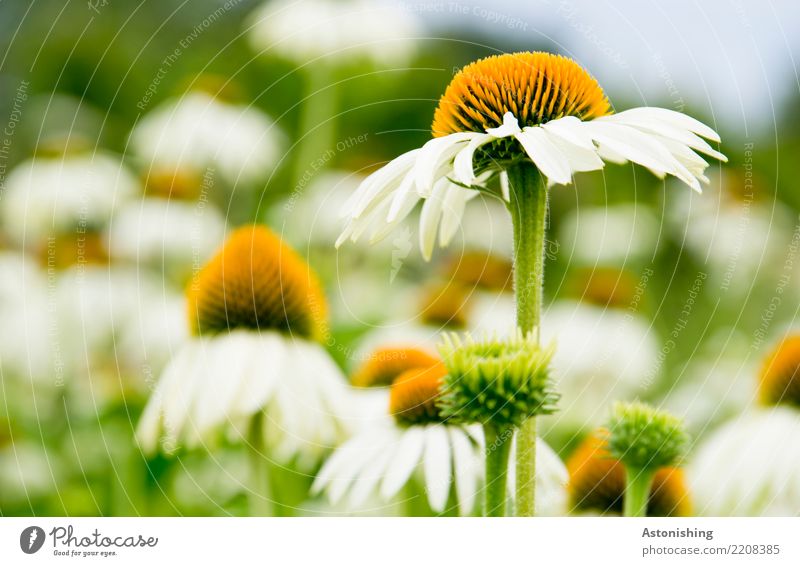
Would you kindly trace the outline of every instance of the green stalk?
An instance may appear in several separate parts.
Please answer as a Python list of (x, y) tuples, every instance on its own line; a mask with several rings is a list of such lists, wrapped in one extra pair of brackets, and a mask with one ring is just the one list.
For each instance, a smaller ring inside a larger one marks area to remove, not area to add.
[[(534, 332), (538, 340), (542, 302), (545, 232), (547, 205), (547, 190), (542, 176), (531, 162), (525, 161), (507, 169), (510, 192), (510, 201), (508, 205), (512, 220), (514, 233), (514, 286), (516, 303), (517, 325), (524, 334)], [(520, 428), (517, 435), (516, 474), (516, 516), (533, 516), (535, 512), (536, 421), (536, 417), (530, 417)]]
[(647, 470), (639, 470), (630, 468), (626, 468), (626, 487), (624, 497), (624, 516), (631, 517), (646, 517), (650, 491), (654, 476), (654, 472)]
[(293, 180), (295, 192), (302, 193), (312, 178), (318, 174), (328, 163), (335, 153), (336, 115), (338, 104), (338, 88), (331, 67), (325, 62), (319, 62), (305, 67), (306, 97), (300, 107), (300, 118), (297, 142), (293, 166)]
[(511, 441), (511, 434), (509, 429), (499, 429), (490, 423), (483, 426), (485, 441), (485, 458), (486, 478), (484, 496), (484, 515), (491, 517), (501, 517), (506, 515), (507, 487), (507, 479)]
[(249, 506), (249, 516), (272, 516), (272, 504), (270, 496), (270, 476), (268, 456), (265, 451), (264, 432), (264, 417), (262, 412), (258, 412), (252, 419), (248, 437), (248, 448), (250, 460), (250, 484), (248, 492)]

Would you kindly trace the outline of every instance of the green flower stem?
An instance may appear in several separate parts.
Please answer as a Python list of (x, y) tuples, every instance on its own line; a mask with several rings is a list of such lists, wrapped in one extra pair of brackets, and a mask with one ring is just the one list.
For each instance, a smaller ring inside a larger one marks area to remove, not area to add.
[(250, 516), (271, 516), (273, 511), (270, 493), (270, 479), (269, 460), (265, 451), (264, 432), (264, 418), (263, 413), (259, 412), (252, 419), (250, 426), (248, 440), (248, 448), (250, 459), (250, 485), (248, 490), (249, 508)]
[[(514, 234), (514, 285), (518, 328), (524, 333), (533, 332), (538, 341), (541, 310), (544, 267), (544, 252), (547, 205), (547, 190), (543, 178), (531, 162), (525, 161), (507, 169), (510, 192), (510, 202), (508, 206), (512, 219)], [(516, 516), (533, 516), (535, 512), (536, 421), (535, 417), (530, 417), (520, 428), (517, 435), (516, 474)]]
[(650, 491), (655, 473), (654, 471), (631, 468), (626, 468), (626, 487), (624, 497), (624, 516), (631, 517), (646, 517)]
[(485, 441), (485, 455), (486, 481), (484, 495), (484, 516), (501, 517), (506, 515), (507, 487), (507, 478), (512, 434), (510, 429), (500, 429), (490, 423), (483, 426)]
[(328, 162), (335, 152), (336, 118), (338, 103), (338, 89), (332, 67), (325, 62), (319, 62), (303, 67), (306, 83), (306, 98), (301, 103), (298, 137), (293, 166), (293, 181), (296, 191), (302, 192), (311, 180)]

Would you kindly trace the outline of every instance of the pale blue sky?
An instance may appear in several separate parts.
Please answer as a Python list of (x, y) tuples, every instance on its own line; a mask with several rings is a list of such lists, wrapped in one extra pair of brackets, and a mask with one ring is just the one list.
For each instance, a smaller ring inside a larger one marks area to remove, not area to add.
[[(798, 93), (798, 68), (800, 60), (800, 3), (795, 0), (617, 0), (484, 0), (452, 2), (444, 0), (440, 9), (426, 11), (423, 16), (432, 30), (457, 27), (469, 27), (493, 35), (511, 35), (522, 40), (529, 36), (533, 41), (549, 38), (591, 70), (613, 97), (624, 97), (626, 103), (669, 105), (678, 108), (683, 102), (701, 110), (726, 129), (737, 129), (743, 136), (769, 133), (775, 130), (775, 114), (793, 92)], [(406, 2), (418, 10), (435, 2)]]

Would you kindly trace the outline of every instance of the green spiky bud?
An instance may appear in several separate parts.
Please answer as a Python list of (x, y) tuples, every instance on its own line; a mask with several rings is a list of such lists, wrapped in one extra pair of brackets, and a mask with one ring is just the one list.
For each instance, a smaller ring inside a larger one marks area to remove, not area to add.
[(491, 424), (500, 427), (518, 426), (528, 418), (536, 415), (553, 413), (559, 396), (553, 390), (549, 367), (554, 348), (541, 349), (534, 338), (518, 334), (508, 339), (487, 339), (477, 341), (467, 334), (463, 339), (455, 334), (445, 335), (439, 350), (448, 372), (444, 380), (440, 406), (443, 416), (465, 423)]
[(642, 470), (654, 470), (667, 466), (675, 466), (685, 453), (689, 442), (689, 435), (685, 432), (681, 419), (646, 404), (637, 402), (629, 403), (617, 402), (614, 407), (608, 424), (609, 440), (608, 445), (611, 456), (623, 462), (629, 469)]

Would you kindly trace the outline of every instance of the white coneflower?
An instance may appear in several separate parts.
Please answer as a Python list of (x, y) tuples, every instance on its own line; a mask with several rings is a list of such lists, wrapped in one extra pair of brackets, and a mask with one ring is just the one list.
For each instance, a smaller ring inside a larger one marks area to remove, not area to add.
[(268, 174), (279, 158), (282, 136), (280, 130), (266, 114), (252, 106), (230, 104), (203, 92), (190, 92), (175, 100), (168, 101), (144, 116), (131, 133), (130, 143), (132, 152), (147, 171), (176, 171), (187, 170), (197, 172), (202, 176), (209, 168), (216, 170), (230, 184), (250, 184), (262, 179)]
[(797, 448), (797, 439), (800, 432), (800, 334), (791, 334), (782, 340), (766, 359), (760, 374), (758, 393), (760, 406), (749, 408), (710, 434), (697, 449), (689, 468), (689, 478), (698, 514), (713, 516), (797, 516), (800, 512), (800, 452)]
[[(139, 184), (117, 158), (103, 152), (89, 153), (69, 153), (56, 157), (37, 157), (20, 164), (12, 170), (6, 181), (2, 204), (3, 229), (13, 240), (48, 260), (46, 253), (52, 255), (59, 250), (62, 240), (60, 236), (69, 235), (80, 242), (74, 253), (92, 254), (92, 236), (107, 225), (115, 209), (139, 191)], [(58, 256), (54, 259), (62, 263)]]
[(257, 443), (266, 442), (272, 455), (283, 460), (298, 458), (302, 465), (310, 463), (336, 442), (343, 430), (342, 420), (349, 400), (343, 375), (318, 341), (326, 335), (326, 304), (318, 281), (305, 262), (266, 227), (250, 226), (233, 231), (224, 247), (205, 266), (190, 285), (188, 293), (190, 323), (195, 336), (178, 351), (165, 369), (139, 424), (138, 437), (145, 450), (153, 451), (160, 447), (169, 453), (182, 445), (195, 446), (213, 439), (214, 433), (224, 429), (243, 436), (249, 423)]
[[(671, 174), (699, 192), (708, 164), (696, 151), (722, 160), (726, 158), (701, 138), (720, 141), (716, 132), (693, 118), (668, 109), (644, 107), (613, 114), (606, 96), (593, 78), (571, 59), (546, 53), (519, 53), (488, 57), (464, 67), (451, 82), (437, 107), (432, 128), (435, 137), (421, 148), (403, 154), (366, 179), (344, 210), (349, 222), (338, 242), (356, 240), (368, 231), (373, 239), (380, 239), (403, 220), (420, 200), (424, 200), (420, 226), (420, 246), (424, 257), (430, 258), (437, 238), (441, 246), (447, 246), (459, 226), (466, 202), (480, 191), (495, 195), (515, 206), (521, 181), (515, 173), (518, 163), (531, 162), (550, 185), (571, 183), (573, 173), (602, 169), (605, 161), (639, 163), (660, 177)], [(481, 182), (504, 172), (513, 173), (509, 180), (494, 186)]]
[(384, 65), (401, 66), (409, 60), (415, 49), (414, 37), (418, 32), (418, 23), (413, 14), (399, 5), (385, 0), (279, 0), (267, 2), (253, 14), (249, 32), (250, 42), (257, 50), (276, 54), (301, 64), (305, 64), (318, 58), (328, 58), (339, 61), (365, 59)]

